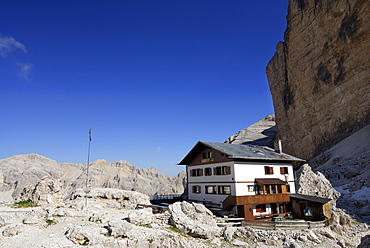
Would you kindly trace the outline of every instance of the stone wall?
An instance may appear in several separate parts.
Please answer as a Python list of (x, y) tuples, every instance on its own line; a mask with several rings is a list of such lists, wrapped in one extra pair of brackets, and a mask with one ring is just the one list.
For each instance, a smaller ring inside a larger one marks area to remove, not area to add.
[(283, 141), (284, 152), (297, 156), (304, 159), (309, 159), (342, 140), (353, 132), (370, 123), (370, 44), (369, 40), (370, 32), (370, 0), (290, 0), (284, 41), (277, 44), (276, 52), (266, 69), (274, 104), (278, 138)]

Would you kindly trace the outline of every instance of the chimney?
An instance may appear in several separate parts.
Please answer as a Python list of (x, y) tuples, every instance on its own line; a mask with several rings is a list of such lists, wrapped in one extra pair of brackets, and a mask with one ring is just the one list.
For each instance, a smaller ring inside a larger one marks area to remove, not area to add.
[(275, 152), (280, 153), (282, 153), (282, 145), (281, 140), (274, 140), (274, 146)]

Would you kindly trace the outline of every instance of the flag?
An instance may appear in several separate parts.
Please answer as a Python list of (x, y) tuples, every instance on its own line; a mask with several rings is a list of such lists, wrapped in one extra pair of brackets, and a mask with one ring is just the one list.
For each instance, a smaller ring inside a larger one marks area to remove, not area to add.
[(92, 139), (91, 136), (92, 132), (91, 134), (91, 127), (89, 130), (89, 141), (93, 140)]

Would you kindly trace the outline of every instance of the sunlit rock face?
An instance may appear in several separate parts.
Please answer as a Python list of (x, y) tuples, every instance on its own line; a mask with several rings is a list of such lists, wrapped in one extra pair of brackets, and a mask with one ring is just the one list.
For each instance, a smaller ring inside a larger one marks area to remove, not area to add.
[[(59, 163), (53, 160), (37, 154), (23, 154), (0, 160), (0, 203), (5, 202), (12, 202), (23, 193), (31, 201), (54, 201), (50, 198), (56, 193), (62, 198), (68, 198), (72, 192), (78, 189), (86, 188), (86, 165), (81, 164)], [(186, 174), (184, 171), (180, 173), (176, 177), (172, 177), (161, 174), (154, 168), (146, 169), (137, 167), (124, 160), (116, 162), (110, 162), (100, 159), (90, 164), (87, 184), (89, 188), (115, 188), (132, 191), (137, 191), (147, 195), (162, 194), (180, 194), (184, 192), (184, 181)], [(43, 192), (47, 189), (49, 194), (48, 199), (42, 199), (34, 192), (34, 186), (41, 181), (37, 189)], [(57, 190), (54, 188), (58, 185)], [(51, 180), (51, 184), (47, 183)]]
[(273, 142), (276, 131), (275, 120), (275, 115), (269, 115), (248, 127), (240, 131), (236, 134), (229, 137), (224, 143), (243, 144), (256, 145), (273, 147)]
[(324, 1), (310, 0), (290, 0), (284, 41), (277, 44), (276, 52), (266, 68), (271, 93), (273, 98), (278, 138), (282, 140), (284, 152), (297, 156), (304, 159), (309, 159), (328, 149), (354, 132), (370, 123), (369, 111), (370, 101), (370, 44), (369, 40), (370, 32), (370, 1), (344, 0), (328, 0)]

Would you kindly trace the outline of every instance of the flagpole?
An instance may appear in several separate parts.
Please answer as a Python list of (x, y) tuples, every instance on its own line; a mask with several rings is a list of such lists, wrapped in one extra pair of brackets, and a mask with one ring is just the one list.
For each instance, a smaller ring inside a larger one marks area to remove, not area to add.
[(87, 209), (87, 193), (89, 192), (88, 185), (88, 179), (90, 160), (90, 151), (91, 135), (91, 127), (89, 130), (89, 134), (88, 151), (87, 163), (86, 174), (86, 182), (85, 199), (85, 205)]

